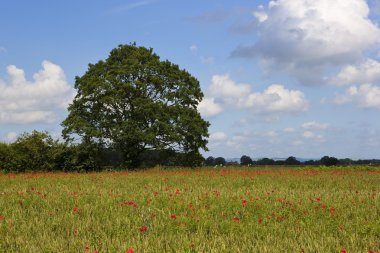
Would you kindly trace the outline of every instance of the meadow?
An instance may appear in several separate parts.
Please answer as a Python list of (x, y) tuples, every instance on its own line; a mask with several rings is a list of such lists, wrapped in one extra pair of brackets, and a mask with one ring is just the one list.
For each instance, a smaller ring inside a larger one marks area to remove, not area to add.
[(181, 252), (353, 252), (380, 252), (380, 167), (356, 167), (298, 167), (259, 167), (255, 168), (241, 167), (232, 168), (172, 169), (157, 168), (138, 172), (58, 173), (0, 174), (0, 252)]

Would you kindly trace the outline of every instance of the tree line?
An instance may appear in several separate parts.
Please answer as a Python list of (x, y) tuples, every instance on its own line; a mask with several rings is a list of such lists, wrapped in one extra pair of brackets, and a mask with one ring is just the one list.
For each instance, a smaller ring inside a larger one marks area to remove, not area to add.
[(376, 159), (366, 159), (354, 160), (347, 158), (343, 159), (339, 159), (335, 157), (331, 156), (324, 156), (318, 160), (308, 160), (302, 162), (298, 160), (293, 156), (288, 157), (287, 159), (281, 160), (276, 160), (268, 158), (262, 158), (257, 160), (253, 160), (250, 156), (244, 155), (240, 158), (240, 163), (236, 161), (232, 162), (227, 162), (225, 158), (221, 157), (216, 157), (210, 156), (205, 159), (204, 164), (207, 166), (219, 166), (234, 165), (232, 166), (240, 165), (245, 166), (274, 165), (322, 165), (326, 166), (347, 165), (380, 165), (380, 160)]
[[(0, 170), (12, 172), (38, 171), (51, 172), (49, 171), (81, 172), (98, 171), (110, 169), (126, 168), (123, 158), (123, 154), (117, 150), (83, 142), (78, 143), (64, 142), (53, 138), (49, 133), (36, 131), (35, 130), (30, 133), (25, 133), (19, 136), (15, 142), (11, 143), (0, 143)], [(202, 165), (204, 160), (200, 154), (184, 153), (176, 152), (169, 150), (147, 150), (143, 152), (137, 157), (139, 166), (132, 169), (153, 167), (157, 165), (170, 166), (178, 166), (189, 167)]]
[[(109, 169), (124, 169), (125, 165), (122, 158), (123, 154), (116, 150), (95, 145), (89, 145), (85, 143), (71, 143), (60, 141), (54, 138), (47, 132), (32, 131), (31, 133), (25, 133), (19, 136), (15, 142), (11, 143), (0, 143), (0, 170), (12, 172), (39, 171), (48, 172), (53, 171), (78, 172), (99, 171)], [(174, 152), (171, 150), (147, 150), (138, 156), (140, 166), (133, 169), (154, 167), (158, 165), (163, 166), (181, 166), (185, 167), (196, 166), (224, 166), (228, 165), (239, 166), (282, 165), (323, 165), (327, 166), (342, 165), (375, 164), (380, 164), (380, 160), (364, 160), (338, 159), (334, 157), (325, 156), (318, 160), (312, 160), (301, 162), (292, 156), (284, 160), (276, 160), (268, 158), (253, 160), (250, 156), (244, 155), (240, 158), (240, 162), (227, 162), (225, 158), (211, 156), (204, 158), (200, 155), (189, 154)]]

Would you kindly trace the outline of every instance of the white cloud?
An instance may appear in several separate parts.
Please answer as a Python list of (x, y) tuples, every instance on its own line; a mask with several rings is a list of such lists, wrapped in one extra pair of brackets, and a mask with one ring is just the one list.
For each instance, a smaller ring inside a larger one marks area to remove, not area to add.
[(24, 71), (13, 65), (8, 66), (7, 70), (9, 77), (9, 83), (0, 80), (0, 123), (12, 123), (25, 124), (38, 122), (51, 123), (55, 121), (57, 111), (61, 110), (65, 110), (74, 97), (75, 91), (67, 82), (63, 71), (61, 67), (48, 61), (43, 61), (41, 70), (33, 75), (33, 81), (26, 80)]
[(286, 133), (294, 133), (296, 130), (293, 128), (286, 128), (282, 130)]
[(366, 108), (375, 108), (380, 109), (380, 88), (379, 86), (375, 86), (371, 84), (364, 84), (357, 87), (358, 86), (352, 86), (346, 90), (347, 91), (343, 94), (337, 95), (335, 99), (335, 103), (337, 104), (354, 103), (361, 107)]
[(325, 123), (321, 123), (314, 121), (310, 121), (312, 122), (307, 122), (303, 124), (302, 123), (302, 128), (307, 129), (316, 130), (320, 130), (327, 129), (329, 126), (329, 124)]
[(248, 96), (246, 100), (240, 100), (240, 104), (253, 110), (260, 113), (264, 113), (273, 112), (277, 113), (286, 112), (290, 113), (297, 112), (302, 112), (308, 110), (309, 104), (304, 95), (301, 91), (295, 90), (289, 90), (284, 88), (284, 86), (277, 84), (275, 84), (268, 87), (264, 92), (260, 93), (252, 93)]
[(198, 52), (198, 48), (197, 45), (194, 44), (190, 46), (190, 51), (194, 54), (196, 54)]
[(305, 131), (302, 136), (305, 138), (309, 138), (307, 139), (311, 138), (314, 138), (315, 136), (315, 134), (313, 132), (309, 131)]
[(356, 65), (351, 64), (344, 66), (340, 72), (334, 77), (329, 81), (333, 84), (338, 85), (348, 85), (368, 83), (372, 83), (380, 80), (380, 62), (372, 59), (366, 59), (366, 60)]
[(241, 46), (234, 51), (232, 55), (239, 57), (258, 57), (265, 68), (272, 71), (282, 70), (293, 76), (303, 84), (319, 84), (324, 82), (323, 76), (327, 66), (332, 66), (349, 64), (362, 58), (364, 52), (380, 42), (380, 29), (369, 18), (369, 8), (367, 2), (363, 0), (320, 0), (316, 1), (304, 0), (272, 0), (265, 9), (259, 8), (255, 15), (259, 22), (255, 34), (258, 38), (256, 44)]
[(18, 134), (17, 136), (17, 133), (13, 132), (9, 132), (5, 137), (5, 141), (8, 143), (10, 143), (14, 142), (17, 138)]
[(226, 104), (231, 107), (244, 108), (250, 109), (256, 113), (289, 113), (302, 112), (308, 110), (309, 104), (302, 92), (297, 90), (288, 90), (283, 85), (273, 84), (261, 93), (259, 92), (255, 93), (251, 92), (251, 86), (248, 84), (237, 83), (227, 75), (214, 75), (212, 78), (212, 82), (209, 91), (211, 97), (200, 106), (206, 115), (218, 113), (208, 113), (206, 111), (208, 107), (212, 111), (222, 112), (221, 108), (214, 101), (220, 101), (224, 104)]
[(323, 135), (318, 134), (318, 135), (310, 131), (306, 131), (301, 135), (306, 139), (310, 139), (314, 141), (323, 142), (326, 140), (324, 138)]
[(211, 134), (209, 138), (210, 141), (218, 141), (216, 142), (222, 141), (226, 141), (228, 137), (227, 136), (225, 133), (220, 131), (221, 132), (216, 132)]
[(245, 96), (250, 93), (250, 85), (246, 84), (238, 84), (234, 81), (227, 75), (214, 75), (212, 78), (212, 82), (210, 87), (210, 91), (211, 95), (215, 97), (232, 98), (241, 98)]
[(211, 117), (220, 114), (223, 110), (224, 109), (220, 105), (216, 103), (214, 98), (205, 98), (199, 103), (198, 107), (198, 111), (202, 114), (201, 115), (205, 117)]

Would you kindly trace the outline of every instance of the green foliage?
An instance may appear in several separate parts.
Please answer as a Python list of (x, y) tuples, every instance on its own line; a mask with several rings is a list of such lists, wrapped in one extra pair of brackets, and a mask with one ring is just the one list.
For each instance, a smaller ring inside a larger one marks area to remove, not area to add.
[(32, 133), (25, 133), (18, 137), (15, 143), (11, 143), (11, 148), (16, 156), (12, 158), (15, 164), (15, 170), (20, 172), (21, 171), (31, 170), (32, 171), (52, 171), (55, 166), (54, 161), (59, 154), (57, 154), (55, 148), (59, 146), (58, 141), (53, 140), (51, 136), (48, 133), (44, 132), (33, 131)]
[(152, 49), (130, 45), (122, 45), (112, 50), (108, 58), (95, 64), (90, 64), (86, 73), (80, 77), (76, 77), (75, 87), (78, 91), (73, 103), (68, 107), (69, 115), (62, 123), (64, 137), (68, 140), (76, 136), (104, 147), (111, 147), (122, 152), (126, 166), (136, 167), (140, 164), (139, 155), (146, 150), (172, 150), (180, 153), (198, 155), (200, 149), (206, 150), (209, 123), (203, 120), (197, 110), (197, 106), (203, 97), (200, 87), (199, 82), (186, 71), (181, 69), (176, 65), (168, 61), (161, 61)]
[(226, 163), (226, 162), (225, 158), (221, 157), (217, 157), (216, 159), (215, 157), (214, 164), (217, 165), (225, 165)]
[(240, 159), (240, 164), (243, 165), (252, 165), (253, 163), (253, 161), (250, 156), (243, 155)]
[(208, 166), (214, 166), (215, 164), (215, 158), (213, 156), (209, 156), (205, 161), (205, 165)]
[(288, 157), (285, 161), (285, 165), (300, 165), (301, 163), (301, 162), (297, 160), (294, 156), (292, 156)]
[(325, 156), (320, 159), (320, 164), (327, 166), (332, 166), (337, 165), (339, 161), (338, 159), (334, 157)]

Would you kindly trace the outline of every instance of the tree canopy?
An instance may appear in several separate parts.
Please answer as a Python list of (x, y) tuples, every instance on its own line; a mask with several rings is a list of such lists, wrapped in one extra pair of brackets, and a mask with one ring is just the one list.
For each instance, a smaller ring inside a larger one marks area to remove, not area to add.
[(68, 108), (69, 114), (62, 124), (64, 138), (68, 140), (79, 138), (84, 143), (101, 147), (114, 148), (122, 153), (125, 164), (131, 167), (136, 167), (140, 163), (139, 156), (144, 150), (170, 150), (193, 157), (199, 157), (199, 149), (207, 150), (208, 122), (203, 119), (196, 109), (203, 96), (198, 80), (192, 76), (185, 70), (167, 60), (161, 61), (159, 56), (149, 49), (131, 44), (129, 45), (121, 45), (111, 51), (108, 58), (89, 65), (87, 72), (82, 77), (76, 77), (75, 86), (77, 93), (72, 103)]

